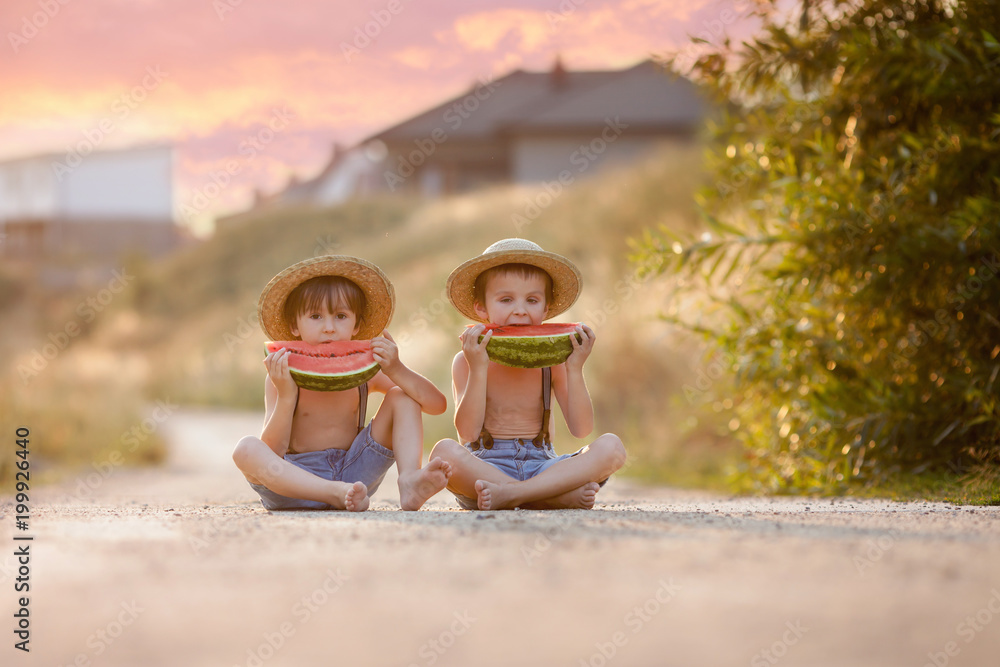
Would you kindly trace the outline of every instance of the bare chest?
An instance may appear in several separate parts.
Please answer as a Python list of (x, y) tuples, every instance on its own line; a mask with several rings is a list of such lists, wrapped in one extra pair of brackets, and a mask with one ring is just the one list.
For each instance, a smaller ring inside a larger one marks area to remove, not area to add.
[(487, 395), (484, 425), (493, 436), (502, 438), (533, 437), (540, 431), (543, 412), (542, 389), (542, 369), (515, 369), (491, 363), (487, 377)]
[(355, 390), (336, 392), (318, 392), (301, 389), (293, 418), (289, 444), (296, 452), (315, 451), (331, 448), (348, 449), (357, 434), (359, 410), (359, 392)]

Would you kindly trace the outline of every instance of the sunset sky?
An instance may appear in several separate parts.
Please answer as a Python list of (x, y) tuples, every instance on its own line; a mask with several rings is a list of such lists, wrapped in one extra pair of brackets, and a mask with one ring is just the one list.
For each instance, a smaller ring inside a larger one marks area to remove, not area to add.
[[(241, 176), (212, 203), (212, 213), (226, 213), (248, 206), (254, 186), (273, 193), (293, 175), (308, 179), (326, 164), (334, 141), (349, 145), (465, 90), (475, 81), (502, 76), (515, 69), (545, 70), (559, 53), (568, 69), (617, 69), (686, 45), (690, 34), (721, 41), (723, 30), (739, 36), (747, 25), (730, 17), (746, 14), (748, 0), (359, 0), (354, 2), (306, 0), (7, 0), (0, 5), (5, 44), (0, 49), (0, 159), (43, 153), (67, 154), (82, 141), (96, 144), (100, 149), (169, 142), (176, 147), (175, 196), (179, 207), (227, 160), (241, 159)], [(274, 139), (251, 157), (240, 145), (279, 116), (286, 120)]]

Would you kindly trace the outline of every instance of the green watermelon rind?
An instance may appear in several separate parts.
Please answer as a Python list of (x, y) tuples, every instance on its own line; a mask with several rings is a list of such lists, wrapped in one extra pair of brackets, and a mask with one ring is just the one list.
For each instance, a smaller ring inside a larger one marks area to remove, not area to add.
[(342, 391), (355, 388), (372, 379), (381, 368), (377, 362), (361, 370), (348, 373), (330, 374), (319, 374), (293, 369), (289, 369), (292, 378), (300, 388), (316, 391)]
[[(570, 338), (571, 333), (560, 334), (536, 336), (505, 336), (493, 337), (487, 344), (487, 354), (492, 361), (509, 367), (533, 369), (554, 366), (564, 363), (574, 350)], [(582, 342), (580, 335), (576, 334), (578, 342)], [(481, 334), (479, 341), (483, 339)]]
[[(373, 378), (380, 370), (379, 364), (373, 361), (370, 365), (346, 372), (334, 373), (319, 373), (290, 367), (289, 372), (296, 385), (304, 389), (316, 391), (344, 391), (358, 387)], [(269, 346), (283, 346), (296, 352), (295, 346), (303, 346), (302, 343), (290, 341), (278, 341), (265, 344), (265, 354), (271, 353)]]

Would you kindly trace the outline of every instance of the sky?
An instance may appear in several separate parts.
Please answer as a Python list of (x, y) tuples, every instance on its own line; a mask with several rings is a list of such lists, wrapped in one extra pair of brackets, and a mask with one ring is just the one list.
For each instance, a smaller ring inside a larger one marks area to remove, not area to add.
[(673, 50), (689, 49), (692, 34), (719, 43), (725, 34), (746, 33), (748, 0), (288, 0), (279, 3), (263, 0), (4, 0), (0, 7), (4, 43), (0, 51), (0, 160), (42, 153), (67, 156), (85, 151), (168, 143), (175, 147), (175, 201), (179, 210), (234, 158), (240, 162), (239, 174), (211, 201), (201, 206), (205, 219), (247, 208), (256, 189), (268, 194), (282, 189), (292, 177), (308, 179), (328, 162), (335, 142), (348, 146), (463, 92), (476, 82), (496, 78), (518, 69), (547, 71), (559, 55), (567, 69), (620, 69)]

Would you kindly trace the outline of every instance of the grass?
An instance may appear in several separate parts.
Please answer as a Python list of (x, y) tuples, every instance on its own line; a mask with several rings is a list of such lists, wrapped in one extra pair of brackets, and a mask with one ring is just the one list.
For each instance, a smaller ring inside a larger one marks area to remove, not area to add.
[[(145, 406), (157, 401), (262, 410), (264, 337), (256, 323), (256, 302), (261, 289), (276, 272), (304, 258), (322, 254), (354, 254), (382, 265), (396, 285), (397, 305), (390, 331), (399, 343), (403, 360), (450, 395), (450, 360), (458, 349), (456, 340), (465, 323), (447, 301), (442, 289), (452, 268), (502, 237), (523, 236), (574, 259), (585, 275), (585, 294), (563, 321), (588, 321), (598, 330), (600, 345), (588, 368), (599, 432), (635, 433), (634, 460), (659, 465), (665, 451), (677, 446), (675, 431), (662, 425), (656, 398), (677, 392), (684, 349), (662, 346), (662, 327), (654, 318), (663, 297), (656, 285), (637, 285), (626, 239), (655, 223), (690, 229), (698, 225), (692, 194), (700, 182), (698, 147), (668, 148), (642, 164), (579, 181), (551, 200), (541, 187), (505, 186), (445, 199), (426, 200), (400, 197), (371, 198), (329, 208), (298, 208), (256, 211), (226, 223), (214, 238), (156, 262), (139, 255), (121, 257), (119, 267), (135, 277), (26, 390), (0, 394), (2, 413), (47, 433), (37, 452), (40, 467), (86, 467), (120, 448), (122, 433), (143, 418)], [(32, 263), (2, 274), (0, 308), (15, 334), (0, 335), (0, 351), (13, 361), (6, 373), (77, 316), (76, 306), (101, 286), (100, 282), (74, 290), (44, 288)], [(425, 440), (429, 446), (441, 437), (454, 437), (452, 413), (425, 419)], [(620, 409), (625, 367), (643, 371), (644, 392)], [(132, 454), (135, 462), (162, 458), (162, 443), (153, 436)], [(557, 450), (571, 451), (589, 442), (571, 438), (559, 420)], [(8, 474), (10, 461), (5, 459), (0, 477)], [(67, 263), (64, 273), (82, 274)]]
[[(73, 473), (92, 474), (98, 466), (113, 470), (123, 465), (157, 464), (165, 460), (165, 444), (154, 428), (155, 422), (147, 422), (149, 433), (141, 431), (146, 420), (144, 403), (129, 387), (103, 381), (86, 380), (71, 376), (64, 365), (39, 376), (28, 386), (11, 377), (0, 388), (0, 433), (9, 434), (9, 445), (0, 449), (0, 492), (13, 491), (18, 461), (13, 436), (20, 427), (30, 430), (28, 448), (29, 481), (32, 485), (60, 480)], [(138, 436), (131, 434), (132, 428), (139, 428)]]
[[(74, 472), (93, 473), (92, 465), (112, 460), (118, 465), (157, 464), (165, 458), (165, 444), (155, 431), (136, 441), (123, 442), (123, 435), (146, 419), (146, 401), (138, 388), (141, 377), (142, 355), (119, 354), (116, 346), (122, 324), (131, 312), (126, 294), (118, 294), (95, 315), (85, 301), (107, 285), (107, 278), (95, 274), (92, 267), (70, 257), (55, 257), (46, 259), (6, 260), (0, 278), (0, 313), (5, 325), (0, 331), (0, 354), (8, 363), (0, 369), (0, 433), (9, 434), (8, 446), (0, 447), (0, 491), (8, 492), (14, 488), (16, 456), (13, 440), (17, 428), (29, 428), (30, 484), (60, 479)], [(86, 283), (73, 290), (50, 282), (52, 275), (70, 276)], [(95, 332), (103, 327), (108, 342), (95, 345)]]
[(986, 506), (1000, 506), (1000, 470), (995, 467), (982, 465), (965, 473), (943, 472), (943, 471), (894, 476), (875, 484), (852, 486), (848, 487), (850, 496), (877, 498), (885, 498), (897, 501), (924, 500), (951, 503), (955, 505)]
[[(0, 389), (0, 427), (11, 433), (15, 421), (28, 423), (39, 438), (36, 452), (40, 469), (87, 469), (123, 448), (122, 435), (143, 419), (146, 406), (156, 401), (262, 410), (264, 337), (256, 323), (256, 300), (271, 276), (294, 262), (319, 254), (353, 254), (378, 263), (395, 283), (398, 304), (389, 330), (399, 343), (401, 358), (451, 396), (450, 364), (465, 322), (446, 300), (443, 289), (450, 270), (500, 238), (520, 235), (575, 260), (584, 275), (584, 295), (561, 321), (585, 321), (595, 328), (599, 340), (585, 372), (595, 407), (595, 435), (608, 431), (622, 435), (631, 456), (623, 475), (651, 483), (731, 492), (731, 474), (744, 457), (712, 405), (695, 405), (685, 399), (682, 386), (694, 384), (700, 357), (695, 343), (657, 318), (666, 301), (669, 280), (643, 281), (630, 261), (627, 239), (659, 225), (690, 232), (700, 228), (692, 195), (702, 179), (698, 147), (667, 149), (641, 164), (575, 183), (546, 205), (541, 187), (498, 187), (447, 199), (375, 198), (324, 209), (304, 208), (256, 211), (229, 222), (212, 239), (155, 263), (140, 256), (124, 257), (121, 264), (136, 277), (28, 390), (20, 390), (15, 374)], [(0, 310), (19, 336), (0, 336), (0, 353), (16, 361), (66, 324), (85, 292), (43, 291), (30, 273), (7, 272), (0, 276)], [(971, 478), (899, 478), (873, 488), (859, 487), (848, 492), (875, 497), (918, 497), (996, 505), (998, 480), (984, 472)], [(453, 406), (443, 415), (424, 418), (426, 448), (443, 437), (454, 437)], [(123, 452), (131, 462), (158, 462), (165, 456), (162, 442), (155, 433), (137, 449)], [(555, 447), (561, 453), (574, 451), (591, 440), (573, 438), (556, 418)], [(0, 449), (0, 484), (11, 477), (12, 450)]]
[[(681, 230), (698, 227), (692, 196), (700, 177), (698, 148), (670, 148), (642, 164), (575, 184), (545, 206), (532, 210), (544, 189), (519, 186), (499, 187), (441, 200), (376, 198), (327, 209), (304, 208), (256, 211), (226, 225), (215, 238), (160, 265), (137, 270), (141, 277), (131, 298), (141, 326), (127, 338), (114, 341), (118, 349), (142, 351), (151, 362), (144, 388), (149, 399), (166, 396), (185, 403), (262, 409), (264, 336), (256, 325), (255, 307), (260, 290), (277, 271), (306, 257), (326, 253), (359, 255), (379, 264), (396, 284), (397, 307), (389, 330), (398, 342), (403, 360), (451, 396), (450, 360), (458, 350), (457, 337), (466, 323), (442, 293), (449, 271), (500, 238), (520, 235), (574, 259), (586, 277), (582, 300), (560, 320), (589, 322), (598, 331), (599, 346), (588, 366), (588, 379), (595, 404), (597, 432), (635, 433), (636, 459), (659, 466), (661, 452), (677, 446), (677, 433), (662, 424), (661, 399), (679, 391), (686, 347), (664, 344), (662, 325), (654, 318), (664, 297), (660, 285), (637, 281), (627, 241), (651, 224), (665, 223)], [(451, 411), (437, 417), (425, 417), (425, 442), (455, 436)], [(572, 438), (563, 428), (556, 443), (558, 451), (572, 451), (590, 441)], [(623, 406), (621, 387), (643, 385)], [(687, 470), (671, 463), (670, 471)]]

